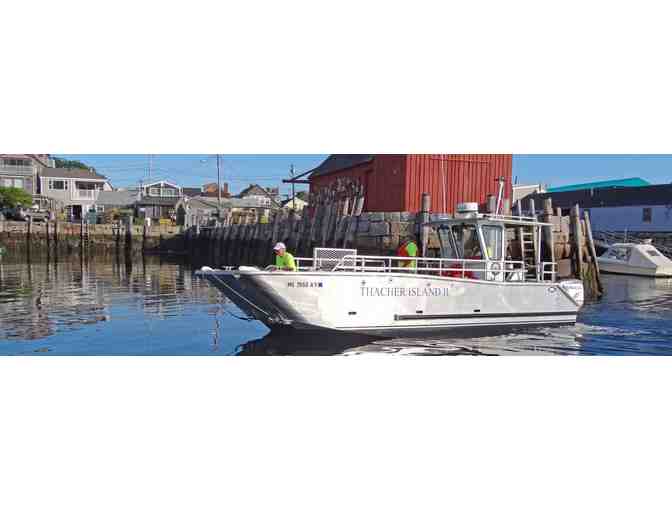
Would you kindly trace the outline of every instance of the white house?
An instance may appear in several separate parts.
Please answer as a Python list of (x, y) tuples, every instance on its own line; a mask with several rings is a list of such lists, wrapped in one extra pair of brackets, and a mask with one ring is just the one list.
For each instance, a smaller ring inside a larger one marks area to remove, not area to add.
[(309, 203), (305, 201), (298, 197), (292, 198), (285, 200), (281, 203), (283, 209), (293, 209), (298, 212), (302, 211)]
[(154, 223), (158, 223), (162, 220), (168, 220), (175, 221), (176, 217), (176, 207), (183, 195), (182, 188), (178, 185), (164, 180), (162, 180), (142, 185), (140, 189), (139, 197), (135, 204), (137, 216), (150, 220)]
[(58, 201), (65, 207), (66, 213), (78, 220), (91, 210), (95, 210), (95, 206), (99, 193), (103, 190), (113, 190), (106, 177), (95, 172), (96, 171), (76, 168), (41, 168), (39, 175), (39, 191), (41, 195)]

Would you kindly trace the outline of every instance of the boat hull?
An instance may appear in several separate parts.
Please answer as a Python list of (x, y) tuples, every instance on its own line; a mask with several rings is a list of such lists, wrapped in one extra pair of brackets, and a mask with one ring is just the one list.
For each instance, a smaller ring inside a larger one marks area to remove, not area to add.
[(197, 272), (216, 286), (246, 313), (273, 329), (288, 328), (360, 334), (381, 337), (452, 335), (460, 336), (473, 332), (492, 332), (527, 327), (574, 324), (583, 301), (583, 289), (580, 282), (542, 283), (519, 282), (494, 282), (415, 274), (346, 272), (270, 272), (250, 269), (234, 271), (203, 271)]

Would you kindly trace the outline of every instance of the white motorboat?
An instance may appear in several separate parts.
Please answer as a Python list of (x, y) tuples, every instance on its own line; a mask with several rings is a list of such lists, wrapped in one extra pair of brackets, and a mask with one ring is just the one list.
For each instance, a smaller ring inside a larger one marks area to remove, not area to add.
[(601, 272), (610, 273), (651, 277), (672, 277), (672, 261), (661, 253), (658, 249), (649, 242), (639, 244), (633, 243), (617, 243), (612, 245), (602, 256), (598, 258), (599, 267)]
[[(437, 231), (441, 246), (441, 258), (412, 258), (359, 255), (356, 250), (316, 248), (312, 259), (297, 259), (298, 271), (290, 272), (252, 267), (218, 270), (205, 267), (196, 273), (212, 283), (248, 315), (263, 322), (271, 329), (288, 328), (322, 330), (387, 337), (434, 334), (449, 335), (453, 333), (461, 335), (470, 330), (488, 331), (529, 326), (574, 324), (584, 300), (583, 283), (576, 280), (556, 281), (555, 263), (541, 261), (541, 228), (547, 225), (527, 217), (508, 217), (471, 213), (429, 224)], [(511, 260), (512, 244), (520, 246), (521, 260)]]

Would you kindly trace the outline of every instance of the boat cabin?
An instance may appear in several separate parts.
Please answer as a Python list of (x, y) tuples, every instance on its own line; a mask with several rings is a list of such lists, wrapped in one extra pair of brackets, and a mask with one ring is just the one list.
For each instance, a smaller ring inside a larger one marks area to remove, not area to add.
[(442, 260), (450, 260), (454, 262), (444, 276), (456, 277), (494, 281), (534, 281), (555, 280), (554, 263), (542, 261), (542, 229), (546, 224), (539, 222), (534, 218), (473, 214), (462, 218), (458, 217), (433, 222), (429, 225), (436, 231), (439, 239)]

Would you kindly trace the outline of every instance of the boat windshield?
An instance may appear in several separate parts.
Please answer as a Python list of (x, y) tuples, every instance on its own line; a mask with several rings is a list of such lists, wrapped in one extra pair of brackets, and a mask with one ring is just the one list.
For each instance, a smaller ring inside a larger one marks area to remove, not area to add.
[(480, 244), (477, 229), (475, 225), (462, 224), (464, 225), (443, 226), (438, 229), (438, 233), (442, 248), (442, 257), (450, 259), (483, 259), (483, 255)]
[(630, 259), (631, 253), (631, 248), (627, 247), (611, 247), (607, 253), (605, 254), (605, 258), (626, 262)]
[(503, 238), (503, 228), (498, 226), (490, 225), (483, 225), (482, 230), (486, 251), (487, 251), (488, 259), (493, 260), (501, 260), (503, 256), (502, 242)]

